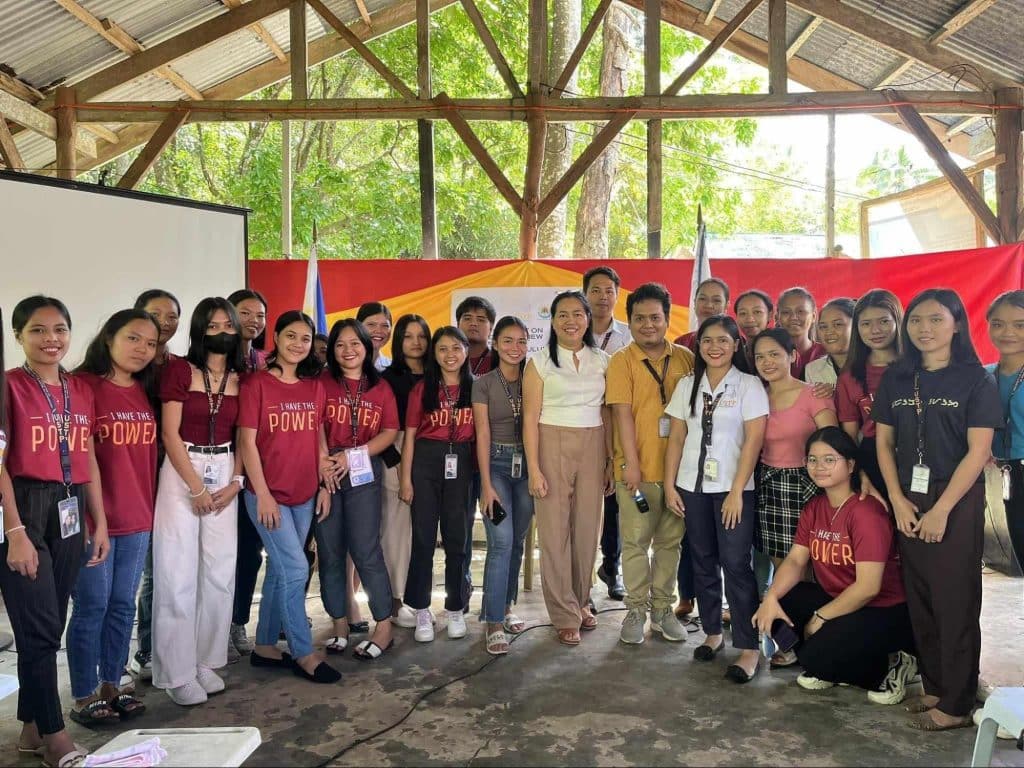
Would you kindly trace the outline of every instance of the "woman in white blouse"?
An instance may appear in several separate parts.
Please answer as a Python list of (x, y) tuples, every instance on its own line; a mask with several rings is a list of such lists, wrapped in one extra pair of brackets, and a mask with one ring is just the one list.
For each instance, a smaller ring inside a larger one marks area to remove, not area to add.
[(751, 621), (759, 603), (751, 561), (751, 550), (756, 521), (753, 472), (761, 450), (769, 407), (767, 395), (759, 378), (745, 373), (746, 363), (736, 322), (726, 315), (716, 315), (702, 322), (697, 334), (698, 353), (693, 374), (680, 380), (665, 411), (672, 418), (665, 460), (664, 488), (666, 505), (685, 517), (693, 564), (696, 596), (706, 639), (693, 653), (696, 660), (710, 662), (723, 649), (721, 569), (725, 574), (725, 588), (731, 610), (733, 647), (742, 653), (726, 671), (726, 677), (741, 684), (750, 681), (758, 670), (758, 638)]
[(541, 548), (543, 593), (549, 616), (562, 644), (574, 646), (580, 643), (580, 630), (594, 630), (598, 622), (587, 605), (602, 521), (603, 496), (612, 490), (609, 414), (604, 406), (605, 377), (609, 356), (597, 348), (591, 328), (591, 309), (582, 292), (568, 291), (558, 294), (551, 305), (552, 323), (547, 347), (534, 354), (526, 367), (523, 388), (523, 441)]

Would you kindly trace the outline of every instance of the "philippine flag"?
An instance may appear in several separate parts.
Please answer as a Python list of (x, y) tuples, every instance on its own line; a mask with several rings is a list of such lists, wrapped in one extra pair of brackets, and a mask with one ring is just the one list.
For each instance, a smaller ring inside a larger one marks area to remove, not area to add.
[(699, 285), (704, 281), (712, 277), (710, 261), (706, 245), (706, 231), (700, 206), (698, 206), (697, 219), (697, 236), (694, 251), (694, 263), (692, 277), (690, 298), (689, 331), (697, 331), (699, 323), (696, 311), (696, 297)]
[(313, 319), (318, 333), (326, 335), (328, 331), (327, 327), (325, 303), (318, 269), (316, 240), (315, 237), (310, 251), (308, 263), (303, 307), (303, 311)]

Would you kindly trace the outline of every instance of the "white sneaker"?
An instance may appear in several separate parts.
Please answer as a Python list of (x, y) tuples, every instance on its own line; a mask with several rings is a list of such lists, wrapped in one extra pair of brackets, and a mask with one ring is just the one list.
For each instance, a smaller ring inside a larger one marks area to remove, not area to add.
[(415, 611), (416, 621), (414, 639), (418, 642), (432, 642), (435, 636), (433, 618), (429, 609), (421, 609)]
[(197, 672), (197, 681), (207, 695), (213, 695), (224, 691), (226, 686), (224, 680), (215, 672), (211, 669), (204, 667), (198, 667)]
[(821, 679), (802, 673), (797, 677), (797, 684), (801, 687), (807, 690), (825, 690), (834, 687), (835, 683)]
[(884, 705), (895, 705), (903, 701), (906, 696), (906, 687), (909, 682), (917, 673), (917, 662), (915, 657), (902, 651), (900, 651), (892, 664), (886, 677), (877, 691), (869, 691), (867, 695), (871, 702)]
[(447, 633), (449, 639), (460, 639), (466, 636), (468, 630), (463, 613), (460, 609), (459, 611), (447, 611)]
[(171, 699), (175, 703), (181, 706), (193, 706), (207, 702), (208, 697), (206, 692), (197, 680), (193, 680), (179, 687), (167, 689), (166, 692)]
[[(417, 626), (417, 611), (408, 606), (403, 604), (399, 610), (397, 615), (393, 621), (397, 626), (405, 628), (411, 628), (415, 629)], [(434, 617), (430, 613), (431, 623), (434, 623)], [(426, 609), (429, 614), (429, 609)]]

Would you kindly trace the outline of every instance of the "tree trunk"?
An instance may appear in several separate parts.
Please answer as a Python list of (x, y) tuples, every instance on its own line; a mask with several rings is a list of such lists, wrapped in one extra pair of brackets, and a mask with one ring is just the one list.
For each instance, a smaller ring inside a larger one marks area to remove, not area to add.
[[(552, 0), (551, 39), (546, 83), (550, 86), (555, 83), (580, 37), (582, 6), (581, 0)], [(571, 125), (563, 123), (549, 123), (546, 135), (541, 185), (542, 198), (567, 170), (572, 161), (575, 134), (570, 131)], [(542, 225), (539, 232), (538, 253), (539, 258), (564, 258), (567, 220), (567, 202), (564, 198)], [(577, 80), (575, 76), (566, 85), (567, 94), (572, 95), (575, 91)], [(562, 94), (552, 94), (556, 97)]]
[[(604, 259), (609, 257), (608, 227), (610, 206), (619, 159), (619, 149), (616, 142), (612, 142), (597, 161), (587, 170), (583, 178), (581, 193), (576, 214), (573, 259)], [(630, 10), (619, 3), (612, 3), (603, 24), (603, 50), (600, 77), (600, 95), (619, 97), (625, 94), (630, 74), (639, 64), (636, 42), (639, 29), (637, 20)], [(594, 133), (600, 130), (601, 124), (594, 124), (590, 130)]]

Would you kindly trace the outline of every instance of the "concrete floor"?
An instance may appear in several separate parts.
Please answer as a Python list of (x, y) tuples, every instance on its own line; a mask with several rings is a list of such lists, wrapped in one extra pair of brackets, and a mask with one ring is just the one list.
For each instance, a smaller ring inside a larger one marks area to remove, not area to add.
[[(742, 688), (721, 678), (735, 652), (726, 651), (712, 665), (693, 662), (691, 653), (703, 636), (694, 632), (685, 644), (670, 644), (655, 636), (640, 646), (624, 646), (617, 641), (622, 614), (601, 588), (595, 590), (601, 625), (574, 650), (556, 644), (552, 629), (540, 625), (517, 638), (508, 657), (493, 659), (483, 651), (483, 626), (473, 620), (468, 638), (449, 642), (439, 622), (438, 640), (428, 646), (414, 643), (411, 630), (397, 630), (395, 648), (373, 664), (334, 657), (345, 678), (338, 686), (315, 686), (283, 672), (252, 669), (245, 661), (223, 670), (229, 689), (205, 705), (188, 710), (177, 707), (163, 693), (143, 683), (138, 691), (149, 711), (129, 727), (256, 725), (262, 732), (263, 744), (246, 765), (556, 765), (969, 765), (975, 736), (974, 728), (929, 735), (908, 729), (902, 708), (871, 705), (862, 691), (844, 688), (811, 694), (795, 685), (797, 670), (764, 671)], [(988, 685), (1024, 686), (1024, 582), (993, 573), (985, 576), (983, 678)], [(14, 758), (18, 727), (13, 696), (0, 703), (0, 764), (39, 765), (38, 759)], [(129, 725), (91, 731), (68, 721), (76, 741), (89, 748), (97, 748)], [(539, 587), (522, 595), (519, 612), (532, 626), (547, 622)], [(999, 741), (992, 765), (1024, 767), (1024, 755), (1010, 741)], [(316, 597), (308, 602), (317, 637), (326, 637), (331, 626)], [(70, 702), (65, 654), (60, 652), (60, 670), (65, 709)], [(15, 673), (16, 655), (0, 652), (0, 673)], [(456, 680), (430, 696), (410, 713), (412, 706), (430, 690)], [(483, 554), (478, 550), (473, 564), (479, 580)], [(474, 611), (479, 607), (480, 589), (473, 598)]]

